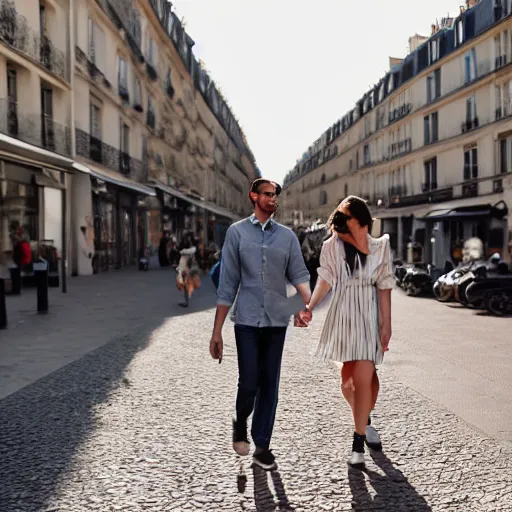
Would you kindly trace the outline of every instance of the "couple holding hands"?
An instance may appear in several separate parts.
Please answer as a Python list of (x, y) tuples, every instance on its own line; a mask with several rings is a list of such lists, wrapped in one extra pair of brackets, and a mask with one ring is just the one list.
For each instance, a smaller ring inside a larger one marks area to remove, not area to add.
[(311, 294), (308, 275), (298, 240), (294, 233), (273, 219), (281, 187), (274, 182), (260, 178), (251, 185), (249, 197), (254, 207), (254, 215), (229, 227), (224, 245), (214, 329), (210, 344), (210, 354), (221, 362), (223, 349), (222, 327), (236, 296), (234, 316), (239, 375), (235, 417), (233, 421), (233, 448), (238, 455), (249, 455), (247, 419), (253, 413), (251, 434), (255, 447), (252, 461), (264, 469), (273, 471), (277, 466), (270, 444), (277, 406), (282, 354), (288, 321), (286, 285), (288, 280), (294, 285), (306, 305), (295, 317), (295, 327), (307, 327), (312, 320), (315, 308), (332, 290), (332, 296), (316, 351), (321, 360), (342, 363), (341, 390), (352, 411), (354, 422), (354, 430), (351, 454), (348, 460), (350, 466), (361, 469), (365, 466), (365, 445), (376, 450), (382, 449), (380, 438), (372, 424), (370, 414), (376, 403), (380, 386), (375, 366), (382, 362), (391, 337), (391, 291), (394, 285), (389, 237), (374, 238), (370, 236), (372, 217), (365, 201), (352, 195), (344, 199), (332, 214), (328, 222), (333, 235), (322, 245), (317, 285)]

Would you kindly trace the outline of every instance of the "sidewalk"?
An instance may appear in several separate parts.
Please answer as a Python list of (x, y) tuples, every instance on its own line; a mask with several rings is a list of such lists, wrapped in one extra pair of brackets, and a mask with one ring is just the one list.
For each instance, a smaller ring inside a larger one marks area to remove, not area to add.
[(175, 285), (175, 270), (169, 267), (142, 272), (132, 269), (113, 271), (92, 276), (69, 278), (68, 283), (68, 293), (64, 294), (58, 288), (49, 288), (49, 311), (47, 315), (37, 315), (36, 289), (24, 289), (21, 296), (7, 296), (8, 329), (0, 332), (0, 400), (12, 393), (113, 340), (137, 333), (141, 336), (161, 325), (166, 318), (213, 307), (215, 299), (215, 291), (208, 276), (203, 276), (201, 293), (194, 297), (188, 310), (177, 306), (182, 298)]

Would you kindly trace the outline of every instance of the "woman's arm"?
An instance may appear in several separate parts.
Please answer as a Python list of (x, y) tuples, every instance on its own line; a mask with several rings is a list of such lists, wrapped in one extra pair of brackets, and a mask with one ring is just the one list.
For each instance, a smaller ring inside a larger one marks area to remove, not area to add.
[(379, 324), (380, 334), (380, 338), (383, 351), (387, 351), (392, 333), (391, 320), (391, 289), (377, 289), (378, 297)]

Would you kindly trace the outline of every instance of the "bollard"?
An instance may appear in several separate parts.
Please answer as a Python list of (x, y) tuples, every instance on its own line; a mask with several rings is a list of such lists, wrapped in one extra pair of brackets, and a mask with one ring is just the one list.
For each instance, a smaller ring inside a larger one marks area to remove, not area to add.
[(0, 329), (6, 329), (7, 327), (7, 315), (6, 308), (5, 287), (5, 283), (4, 279), (0, 279)]
[(21, 268), (16, 265), (9, 265), (10, 276), (11, 280), (11, 295), (21, 295)]
[(47, 261), (43, 260), (33, 264), (34, 272), (35, 279), (37, 288), (37, 310), (39, 314), (44, 314), (48, 313), (48, 266)]

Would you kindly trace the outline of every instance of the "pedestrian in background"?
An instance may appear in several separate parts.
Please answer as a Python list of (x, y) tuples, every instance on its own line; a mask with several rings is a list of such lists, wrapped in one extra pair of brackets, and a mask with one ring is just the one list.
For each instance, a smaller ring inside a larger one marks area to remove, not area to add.
[(311, 301), (299, 315), (298, 322), (307, 325), (311, 322), (313, 309), (322, 301), (332, 288), (333, 294), (316, 353), (323, 359), (343, 363), (341, 374), (343, 394), (352, 410), (354, 422), (354, 430), (351, 456), (348, 461), (349, 465), (361, 469), (365, 466), (364, 451), (365, 442), (371, 449), (382, 450), (380, 436), (372, 426), (370, 414), (375, 406), (379, 391), (379, 381), (375, 366), (382, 363), (384, 354), (387, 350), (391, 335), (391, 291), (394, 285), (390, 244), (388, 235), (376, 239), (370, 236), (372, 217), (365, 201), (355, 196), (350, 196), (342, 201), (329, 220), (332, 236), (323, 244), (318, 272), (318, 283), (312, 295)]
[(276, 468), (275, 458), (270, 449), (270, 445), (276, 413), (282, 356), (287, 326), (290, 318), (289, 305), (287, 298), (287, 279), (293, 284), (304, 301), (310, 301), (309, 275), (305, 266), (298, 239), (291, 230), (279, 224), (272, 218), (277, 208), (277, 200), (282, 188), (272, 181), (260, 178), (251, 185), (249, 196), (254, 208), (253, 215), (230, 226), (227, 232), (223, 248), (215, 323), (210, 344), (210, 353), (214, 359), (222, 360), (223, 348), (222, 328), (231, 307), (237, 296), (234, 312), (239, 377), (236, 401), (236, 416), (233, 422), (233, 447), (236, 453), (243, 456), (249, 454), (249, 443), (247, 431), (247, 420), (254, 410), (251, 432), (255, 447), (253, 462), (268, 471)]
[(189, 234), (184, 240), (180, 249), (180, 260), (177, 268), (176, 283), (177, 289), (184, 292), (184, 302), (178, 304), (183, 307), (189, 307), (189, 302), (193, 292), (201, 286), (200, 273), (197, 263), (196, 257), (197, 249), (193, 243), (193, 239)]

